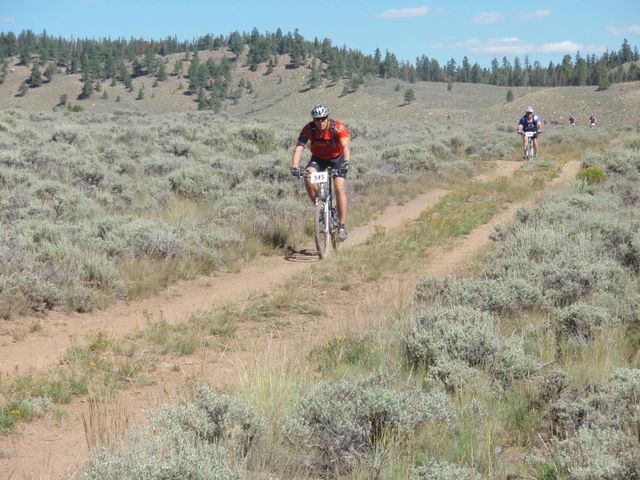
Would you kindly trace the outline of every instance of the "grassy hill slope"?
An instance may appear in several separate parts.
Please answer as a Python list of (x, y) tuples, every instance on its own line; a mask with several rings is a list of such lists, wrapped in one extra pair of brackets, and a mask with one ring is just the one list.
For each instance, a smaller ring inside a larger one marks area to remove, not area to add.
[[(542, 118), (555, 122), (566, 123), (571, 113), (583, 124), (592, 112), (602, 121), (612, 126), (626, 124), (639, 116), (633, 114), (640, 111), (640, 84), (636, 82), (617, 84), (602, 92), (597, 92), (595, 87), (501, 87), (478, 84), (453, 83), (450, 92), (446, 83), (419, 82), (412, 84), (401, 81), (367, 77), (363, 86), (353, 93), (342, 95), (346, 80), (333, 84), (326, 80), (317, 89), (309, 89), (310, 63), (297, 69), (287, 69), (288, 55), (282, 55), (272, 73), (265, 76), (267, 67), (262, 63), (255, 72), (250, 71), (243, 56), (235, 59), (231, 85), (236, 87), (241, 79), (252, 84), (253, 94), (246, 89), (238, 100), (227, 100), (222, 112), (230, 118), (247, 118), (266, 121), (285, 118), (298, 122), (307, 121), (309, 106), (323, 101), (333, 106), (336, 115), (352, 122), (363, 118), (374, 119), (383, 117), (392, 121), (429, 122), (464, 121), (472, 117), (483, 122), (514, 123), (525, 105), (533, 105)], [(124, 110), (132, 110), (150, 113), (172, 113), (198, 110), (194, 95), (188, 95), (188, 62), (184, 62), (184, 76), (173, 76), (153, 87), (154, 78), (146, 76), (133, 79), (133, 88), (130, 92), (120, 83), (114, 86), (104, 81), (100, 92), (94, 92), (90, 98), (77, 101), (82, 89), (81, 74), (56, 74), (51, 83), (37, 88), (30, 88), (24, 97), (16, 96), (20, 84), (30, 76), (30, 68), (18, 64), (14, 57), (5, 82), (0, 87), (0, 109), (20, 109), (35, 112), (51, 111), (58, 103), (61, 95), (66, 94), (70, 102), (79, 104), (87, 112), (111, 113)], [(224, 56), (233, 60), (234, 56), (230, 51), (199, 51), (201, 63), (210, 58), (218, 61)], [(167, 69), (171, 73), (175, 62), (183, 58), (182, 54), (164, 56)], [(404, 105), (404, 90), (411, 88), (416, 92), (416, 100), (409, 105)], [(513, 91), (515, 99), (510, 103), (505, 102), (508, 89)], [(140, 88), (144, 88), (144, 99), (137, 100)], [(107, 93), (107, 99), (102, 98), (103, 92)]]

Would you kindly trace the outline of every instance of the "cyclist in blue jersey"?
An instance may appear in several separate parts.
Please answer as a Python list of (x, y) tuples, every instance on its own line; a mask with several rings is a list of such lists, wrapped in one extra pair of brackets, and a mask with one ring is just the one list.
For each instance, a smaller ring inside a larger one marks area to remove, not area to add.
[[(534, 114), (533, 107), (529, 106), (525, 109), (525, 114), (520, 119), (517, 128), (517, 133), (522, 134), (525, 132), (535, 132), (534, 139), (534, 155), (538, 156), (538, 135), (542, 130), (542, 123), (539, 117)], [(527, 140), (526, 136), (522, 135), (523, 141), (523, 158), (526, 159)]]

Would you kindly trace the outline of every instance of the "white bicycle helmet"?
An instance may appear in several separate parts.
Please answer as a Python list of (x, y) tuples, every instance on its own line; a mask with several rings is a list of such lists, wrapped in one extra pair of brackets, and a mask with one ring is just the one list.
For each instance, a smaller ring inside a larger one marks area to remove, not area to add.
[(313, 119), (319, 118), (328, 117), (330, 112), (330, 110), (328, 106), (323, 104), (317, 104), (311, 111), (311, 115)]
[(533, 107), (529, 106), (527, 108), (526, 106), (525, 113), (533, 113), (534, 111)]

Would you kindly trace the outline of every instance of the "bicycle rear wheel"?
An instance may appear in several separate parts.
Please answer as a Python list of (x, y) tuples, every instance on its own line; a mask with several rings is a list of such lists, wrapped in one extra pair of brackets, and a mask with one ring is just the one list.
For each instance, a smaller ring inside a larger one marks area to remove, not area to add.
[(322, 259), (326, 258), (329, 254), (331, 241), (330, 236), (330, 231), (328, 223), (328, 211), (326, 201), (317, 201), (316, 203), (314, 224), (315, 226), (315, 241), (319, 257)]

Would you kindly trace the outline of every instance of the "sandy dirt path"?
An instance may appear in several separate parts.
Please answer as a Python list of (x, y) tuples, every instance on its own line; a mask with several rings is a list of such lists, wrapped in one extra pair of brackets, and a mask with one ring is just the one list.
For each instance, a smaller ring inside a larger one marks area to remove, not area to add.
[[(302, 258), (292, 261), (279, 256), (261, 258), (244, 267), (239, 273), (224, 273), (214, 277), (201, 277), (192, 281), (180, 281), (160, 294), (143, 300), (128, 303), (120, 302), (106, 309), (84, 314), (57, 311), (49, 312), (43, 322), (44, 329), (36, 335), (28, 335), (18, 341), (12, 333), (17, 330), (28, 331), (31, 325), (40, 319), (26, 317), (9, 321), (0, 321), (0, 373), (26, 373), (33, 369), (44, 369), (56, 365), (65, 351), (71, 346), (84, 343), (86, 335), (97, 332), (103, 332), (119, 337), (139, 330), (146, 325), (149, 313), (158, 319), (161, 315), (170, 323), (182, 322), (204, 307), (223, 305), (231, 301), (238, 300), (283, 281), (291, 275), (306, 269), (317, 260), (313, 258)], [(370, 223), (353, 229), (343, 248), (363, 243), (374, 231), (375, 225), (382, 225), (388, 228), (395, 228), (403, 222), (417, 218), (421, 211), (435, 204), (448, 191), (437, 189), (417, 196), (405, 204), (390, 206)], [(485, 181), (494, 176), (510, 176), (521, 166), (522, 162), (506, 161), (497, 161), (495, 174), (478, 176), (478, 181)]]
[[(191, 356), (165, 358), (153, 373), (156, 384), (149, 387), (131, 388), (121, 393), (118, 402), (130, 424), (142, 422), (144, 409), (175, 399), (187, 379), (197, 378), (221, 388), (269, 364), (283, 365), (306, 354), (311, 346), (335, 335), (366, 330), (404, 308), (411, 301), (417, 279), (424, 274), (443, 275), (456, 272), (465, 267), (476, 252), (489, 242), (487, 235), (494, 224), (509, 222), (517, 208), (525, 204), (513, 204), (446, 250), (434, 249), (420, 273), (392, 276), (354, 292), (341, 292), (323, 317), (285, 326), (283, 330), (267, 333), (261, 325), (241, 325), (232, 347), (224, 351), (213, 351)], [(6, 345), (0, 349), (3, 366), (13, 362), (20, 369), (54, 365), (67, 347), (80, 341), (86, 331), (106, 331), (116, 335), (130, 333), (147, 324), (142, 311), (163, 312), (167, 320), (173, 322), (185, 321), (193, 311), (209, 306), (245, 298), (252, 293), (281, 283), (290, 276), (309, 267), (309, 263), (290, 262), (280, 258), (266, 258), (239, 273), (178, 284), (161, 296), (128, 305), (123, 304), (89, 315), (66, 315), (56, 311), (56, 328), (47, 328), (42, 336), (31, 335), (5, 352)], [(69, 416), (66, 421), (56, 422), (49, 418), (20, 426), (20, 434), (0, 438), (0, 478), (21, 479), (72, 479), (89, 453), (82, 421), (89, 414), (86, 399), (75, 399), (67, 409)], [(436, 203), (447, 191), (439, 190), (422, 195), (402, 206), (391, 207), (371, 223), (351, 232), (349, 243), (355, 245), (367, 239), (377, 224), (392, 228), (417, 217), (425, 209)], [(560, 176), (550, 183), (550, 187), (563, 183), (572, 178), (580, 168), (579, 161), (566, 164)], [(523, 164), (517, 162), (500, 162), (495, 176), (509, 176)], [(55, 348), (46, 345), (54, 337)], [(20, 344), (29, 350), (20, 350)]]

